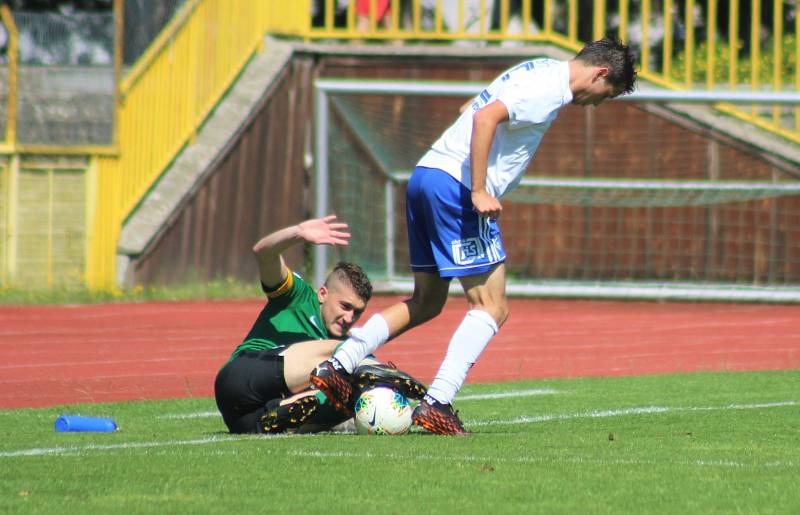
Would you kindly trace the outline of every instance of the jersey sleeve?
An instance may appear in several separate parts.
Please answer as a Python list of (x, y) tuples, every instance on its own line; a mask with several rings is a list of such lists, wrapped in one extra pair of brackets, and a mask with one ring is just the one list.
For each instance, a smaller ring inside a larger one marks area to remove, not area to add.
[(275, 306), (280, 305), (287, 305), (295, 299), (308, 294), (307, 290), (311, 290), (310, 286), (295, 272), (290, 269), (287, 277), (282, 284), (274, 288), (270, 288), (262, 283), (262, 288), (271, 304)]
[(294, 282), (294, 275), (293, 271), (289, 268), (286, 279), (278, 286), (273, 288), (268, 286), (262, 282), (261, 285), (264, 292), (270, 299), (278, 297), (285, 294), (291, 290), (293, 286)]

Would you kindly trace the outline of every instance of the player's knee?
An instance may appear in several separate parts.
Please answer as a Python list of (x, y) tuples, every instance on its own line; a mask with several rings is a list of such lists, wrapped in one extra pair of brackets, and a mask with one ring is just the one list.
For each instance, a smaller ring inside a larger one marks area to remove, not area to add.
[(419, 324), (430, 320), (438, 316), (442, 311), (444, 305), (440, 305), (432, 303), (424, 303), (424, 302), (419, 305), (419, 308), (417, 312)]
[(505, 298), (503, 298), (492, 302), (487, 302), (478, 304), (476, 303), (470, 303), (470, 309), (475, 309), (487, 312), (495, 322), (498, 328), (499, 329), (505, 322), (509, 315), (509, 307)]
[(497, 311), (495, 315), (495, 320), (499, 329), (502, 326), (506, 321), (510, 313), (510, 310), (507, 302), (504, 298), (497, 306)]
[(442, 311), (446, 301), (446, 295), (443, 299), (432, 295), (421, 295), (415, 292), (415, 294), (409, 301), (409, 310), (413, 321), (417, 323), (423, 323), (434, 318), (439, 315)]

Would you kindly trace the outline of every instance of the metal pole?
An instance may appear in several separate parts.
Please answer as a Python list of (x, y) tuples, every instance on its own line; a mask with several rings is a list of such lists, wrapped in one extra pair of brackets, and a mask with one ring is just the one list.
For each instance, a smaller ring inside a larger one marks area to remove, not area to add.
[[(410, 82), (399, 81), (393, 82), (362, 80), (357, 81), (342, 79), (322, 79), (315, 82), (317, 88), (329, 93), (359, 93), (450, 96), (472, 96), (478, 94), (486, 84), (483, 83), (461, 82)], [(614, 100), (689, 103), (711, 103), (718, 102), (752, 104), (754, 103), (800, 105), (800, 92), (756, 92), (710, 91), (677, 91), (661, 89), (638, 90), (631, 94), (621, 96)]]
[(387, 277), (392, 280), (395, 276), (395, 230), (394, 225), (395, 215), (394, 202), (395, 194), (394, 196), (395, 187), (393, 179), (387, 177), (385, 188), (385, 204), (386, 208), (385, 223), (385, 264)]
[[(318, 219), (328, 214), (328, 142), (327, 138), (328, 132), (328, 98), (325, 90), (319, 87), (316, 89), (315, 102), (315, 151), (314, 164), (316, 184), (315, 215)], [(327, 245), (314, 245), (314, 284), (319, 285), (324, 283), (327, 266)]]
[(115, 29), (114, 38), (114, 68), (113, 72), (114, 90), (114, 104), (112, 124), (112, 143), (115, 148), (119, 146), (119, 112), (121, 105), (121, 94), (120, 85), (123, 61), (124, 43), (124, 0), (114, 0), (113, 8)]
[(7, 110), (6, 115), (7, 119), (5, 141), (7, 143), (13, 147), (16, 143), (17, 111), (18, 60), (18, 44), (19, 40), (17, 28), (11, 11), (7, 5), (0, 5), (0, 16), (5, 26), (8, 33), (8, 47), (7, 51), (8, 59), (8, 85)]

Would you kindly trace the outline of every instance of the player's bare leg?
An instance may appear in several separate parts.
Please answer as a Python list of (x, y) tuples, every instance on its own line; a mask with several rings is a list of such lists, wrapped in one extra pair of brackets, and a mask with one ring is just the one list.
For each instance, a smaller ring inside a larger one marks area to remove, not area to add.
[(506, 293), (506, 283), (505, 264), (501, 263), (485, 274), (460, 278), (470, 310), (475, 309), (487, 312), (496, 322), (499, 328), (504, 324), (508, 317), (509, 311)]
[[(318, 388), (325, 393), (337, 409), (350, 414), (354, 402), (352, 384), (352, 374), (359, 362), (372, 353), (389, 339), (438, 315), (446, 302), (450, 281), (442, 279), (435, 273), (414, 273), (415, 287), (412, 297), (394, 305), (371, 318), (364, 327), (352, 330), (350, 338), (342, 344), (331, 359), (323, 362), (312, 372), (310, 380)], [(420, 392), (408, 391), (415, 395)]]
[(308, 373), (319, 361), (331, 356), (336, 347), (340, 342), (336, 340), (314, 340), (291, 345), (280, 354), (283, 358), (284, 381), (288, 389), (295, 395), (279, 400), (274, 400), (267, 404), (267, 408), (264, 414), (260, 419), (262, 430), (266, 433), (278, 433), (297, 428), (306, 423), (310, 420), (324, 401), (324, 397), (320, 398), (320, 392), (311, 388), (308, 378)]
[(505, 267), (501, 264), (484, 274), (460, 278), (470, 309), (451, 339), (446, 356), (427, 394), (415, 411), (412, 418), (415, 424), (435, 433), (445, 435), (463, 435), (468, 434), (452, 405), (453, 399), (462, 386), (469, 370), (477, 360), (480, 354), (508, 316), (508, 311), (505, 293)]
[(289, 346), (282, 354), (284, 361), (284, 379), (289, 390), (293, 393), (298, 393), (308, 388), (311, 384), (309, 380), (309, 371), (314, 369), (316, 365), (332, 356), (337, 346), (341, 344), (341, 340), (314, 340)]
[(386, 321), (389, 331), (389, 337), (393, 338), (409, 330), (434, 318), (440, 314), (447, 300), (449, 290), (450, 280), (441, 278), (438, 273), (420, 272), (413, 273), (414, 281), (414, 290), (411, 297), (385, 309), (380, 314)]
[[(311, 422), (319, 407), (327, 402), (327, 397), (309, 383), (309, 371), (321, 361), (331, 357), (334, 351), (341, 341), (337, 340), (313, 340), (292, 345), (282, 352), (284, 363), (284, 380), (289, 390), (295, 394), (279, 401), (275, 400), (268, 404), (268, 408), (260, 420), (264, 433), (278, 433), (297, 428), (307, 423)], [(425, 387), (410, 376), (390, 366), (369, 357), (362, 360), (354, 376), (358, 381), (357, 388), (364, 389), (379, 385), (386, 385), (396, 387), (408, 397), (418, 399), (424, 395)]]

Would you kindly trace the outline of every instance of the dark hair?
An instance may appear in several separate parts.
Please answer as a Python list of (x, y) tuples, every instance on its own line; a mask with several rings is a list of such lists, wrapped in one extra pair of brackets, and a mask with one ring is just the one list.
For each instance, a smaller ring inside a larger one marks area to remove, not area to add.
[(344, 261), (340, 261), (334, 267), (326, 279), (325, 284), (327, 286), (332, 277), (339, 281), (350, 286), (355, 292), (365, 303), (369, 301), (372, 295), (373, 289), (372, 285), (367, 275), (361, 267), (353, 263)]
[(608, 81), (616, 87), (621, 89), (620, 94), (630, 93), (634, 90), (637, 74), (635, 67), (637, 56), (629, 47), (612, 37), (608, 37), (587, 44), (576, 54), (575, 59), (594, 66), (604, 66), (609, 68)]

